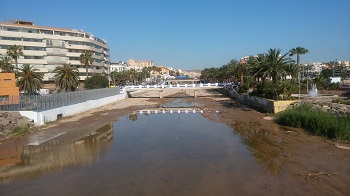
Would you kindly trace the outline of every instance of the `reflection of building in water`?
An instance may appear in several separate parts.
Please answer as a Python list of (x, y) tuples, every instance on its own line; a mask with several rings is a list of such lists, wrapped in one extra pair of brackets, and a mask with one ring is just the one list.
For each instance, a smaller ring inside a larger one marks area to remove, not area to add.
[[(113, 132), (112, 122), (95, 131), (86, 133), (86, 131), (76, 131), (62, 135), (61, 136), (36, 146), (33, 145), (24, 147), (24, 151), (19, 149), (15, 152), (9, 153), (8, 154), (4, 153), (0, 154), (0, 175), (0, 179), (6, 179), (8, 180), (17, 177), (28, 175), (39, 175), (45, 172), (55, 169), (60, 169), (74, 165), (81, 165), (90, 164), (95, 160), (99, 158), (99, 154), (105, 152), (112, 146)], [(12, 164), (5, 164), (10, 163)]]

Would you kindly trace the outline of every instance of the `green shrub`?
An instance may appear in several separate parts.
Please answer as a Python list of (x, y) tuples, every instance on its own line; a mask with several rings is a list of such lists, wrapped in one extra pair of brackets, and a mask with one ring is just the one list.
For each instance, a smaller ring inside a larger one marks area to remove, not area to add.
[(29, 131), (29, 127), (27, 126), (17, 126), (13, 128), (12, 133), (12, 134), (17, 135), (22, 135), (28, 132)]
[(311, 104), (303, 103), (300, 106), (292, 108), (278, 114), (277, 117), (277, 122), (283, 125), (301, 128), (303, 128), (311, 134), (323, 136), (332, 139), (345, 140), (350, 141), (350, 114), (345, 114), (340, 116), (336, 116), (331, 113), (322, 111), (317, 109), (313, 109)]
[(109, 84), (107, 77), (103, 75), (99, 74), (95, 74), (85, 80), (84, 83), (84, 88), (88, 89), (92, 89), (107, 88)]
[(331, 101), (334, 103), (338, 103), (343, 104), (350, 105), (350, 99), (346, 99), (336, 98)]

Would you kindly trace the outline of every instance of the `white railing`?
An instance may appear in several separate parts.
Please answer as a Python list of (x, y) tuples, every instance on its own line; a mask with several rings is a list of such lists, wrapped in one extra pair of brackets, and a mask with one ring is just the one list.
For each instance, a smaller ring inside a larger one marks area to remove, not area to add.
[(175, 88), (192, 88), (211, 87), (222, 87), (232, 85), (229, 83), (202, 83), (198, 84), (177, 84), (163, 85), (165, 84), (157, 85), (133, 85), (123, 86), (125, 87), (120, 89), (120, 93), (124, 93), (126, 90), (127, 89), (156, 89)]
[(175, 114), (177, 113), (181, 114), (180, 113), (192, 114), (191, 113), (195, 114), (193, 113), (203, 113), (203, 110), (197, 109), (169, 109), (171, 110), (167, 109), (158, 109), (160, 110), (154, 109), (156, 110), (140, 110), (135, 113), (142, 114), (156, 114), (175, 113)]

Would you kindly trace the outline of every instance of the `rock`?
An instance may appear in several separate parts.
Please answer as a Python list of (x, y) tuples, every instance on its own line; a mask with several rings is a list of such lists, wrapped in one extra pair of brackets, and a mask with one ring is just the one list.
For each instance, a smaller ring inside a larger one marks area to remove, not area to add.
[(34, 123), (29, 121), (31, 120), (27, 117), (21, 116), (19, 112), (0, 112), (0, 138), (4, 138), (9, 135), (16, 126), (34, 126)]
[(0, 125), (8, 125), (12, 122), (10, 120), (2, 118), (1, 120), (0, 118)]
[(265, 120), (274, 120), (274, 118), (270, 116), (267, 116), (262, 118)]
[(6, 129), (1, 132), (5, 134), (6, 134), (6, 135), (11, 133), (12, 131), (10, 129)]

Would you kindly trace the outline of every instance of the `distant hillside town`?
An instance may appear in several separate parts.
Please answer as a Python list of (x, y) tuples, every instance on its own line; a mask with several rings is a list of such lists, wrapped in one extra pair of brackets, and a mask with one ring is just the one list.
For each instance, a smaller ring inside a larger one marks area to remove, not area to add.
[(177, 75), (178, 76), (187, 76), (187, 78), (190, 78), (195, 79), (199, 78), (201, 74), (201, 70), (187, 70), (175, 69), (171, 67), (168, 67), (160, 65), (155, 66), (151, 60), (138, 60), (130, 59), (126, 62), (125, 61), (111, 62), (110, 65), (110, 72), (116, 72), (127, 71), (132, 69), (136, 71), (137, 72), (142, 72), (143, 68), (155, 67), (160, 69), (160, 71), (151, 71), (151, 74), (154, 75), (161, 76), (163, 80), (164, 79), (175, 79)]

